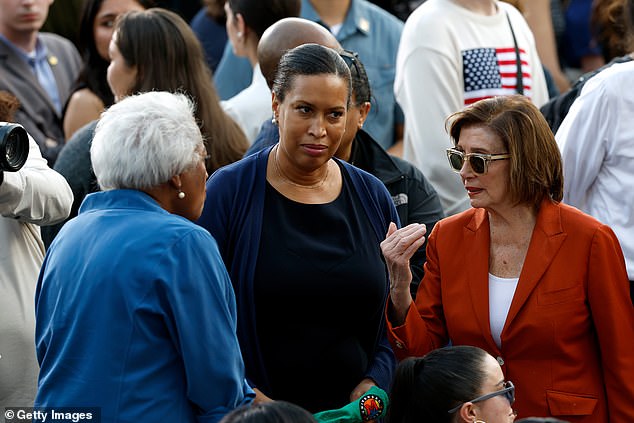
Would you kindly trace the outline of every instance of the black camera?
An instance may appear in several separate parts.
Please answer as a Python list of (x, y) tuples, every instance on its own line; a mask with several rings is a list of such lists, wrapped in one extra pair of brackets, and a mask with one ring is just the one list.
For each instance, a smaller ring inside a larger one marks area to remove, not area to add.
[(0, 123), (0, 171), (16, 172), (21, 169), (27, 159), (29, 151), (29, 138), (25, 129), (20, 124), (6, 123)]

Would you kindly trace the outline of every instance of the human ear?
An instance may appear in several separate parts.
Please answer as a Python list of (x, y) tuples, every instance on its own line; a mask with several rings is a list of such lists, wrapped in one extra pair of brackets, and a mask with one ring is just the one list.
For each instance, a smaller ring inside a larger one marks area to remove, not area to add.
[(275, 121), (279, 121), (279, 111), (280, 103), (275, 93), (276, 92), (272, 92), (272, 109)]
[(358, 129), (362, 128), (364, 123), (368, 116), (369, 112), (371, 108), (371, 103), (369, 102), (364, 102), (359, 108), (359, 110)]
[(463, 404), (458, 412), (458, 422), (463, 423), (475, 423), (477, 420), (476, 406), (472, 402), (467, 402)]
[(168, 182), (169, 185), (175, 189), (179, 191), (182, 186), (181, 175), (180, 174), (172, 176)]
[(247, 27), (245, 21), (243, 17), (240, 13), (234, 14), (236, 27), (237, 28), (238, 34), (242, 34), (239, 36), (240, 40), (240, 41), (244, 41), (246, 39), (247, 35)]

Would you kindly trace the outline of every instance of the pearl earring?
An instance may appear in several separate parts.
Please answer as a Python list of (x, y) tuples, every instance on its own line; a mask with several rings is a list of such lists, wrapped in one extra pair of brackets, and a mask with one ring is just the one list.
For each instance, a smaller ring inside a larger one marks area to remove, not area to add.
[(184, 199), (186, 195), (183, 191), (179, 191), (178, 196), (179, 199)]
[(241, 39), (243, 34), (241, 33), (243, 32), (238, 31), (237, 34), (236, 34), (239, 39)]

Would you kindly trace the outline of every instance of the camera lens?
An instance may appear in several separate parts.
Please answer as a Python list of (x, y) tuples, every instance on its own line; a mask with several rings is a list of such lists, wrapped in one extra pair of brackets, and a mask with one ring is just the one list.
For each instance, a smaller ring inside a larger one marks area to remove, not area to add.
[(15, 130), (8, 135), (6, 143), (6, 158), (11, 166), (15, 166), (17, 159), (20, 158), (15, 156), (19, 151), (19, 142), (20, 144), (19, 136)]
[(0, 170), (12, 172), (18, 171), (24, 164), (28, 158), (29, 146), (29, 140), (26, 132), (22, 126), (17, 124), (9, 124), (0, 127)]

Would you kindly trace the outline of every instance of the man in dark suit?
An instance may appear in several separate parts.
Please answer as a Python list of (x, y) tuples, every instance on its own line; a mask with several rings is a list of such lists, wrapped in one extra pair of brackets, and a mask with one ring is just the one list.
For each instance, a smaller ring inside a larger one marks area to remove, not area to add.
[(34, 0), (28, 1), (0, 0), (0, 89), (10, 92), (19, 99), (21, 106), (16, 115), (16, 121), (22, 124), (37, 142), (44, 156), (52, 166), (65, 141), (62, 125), (62, 112), (80, 68), (81, 60), (77, 51), (71, 42), (57, 35), (39, 32), (47, 16), (49, 8), (54, 0)]

